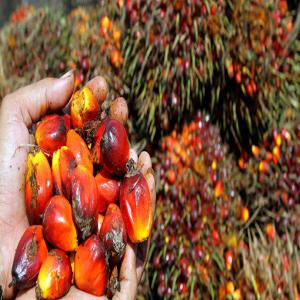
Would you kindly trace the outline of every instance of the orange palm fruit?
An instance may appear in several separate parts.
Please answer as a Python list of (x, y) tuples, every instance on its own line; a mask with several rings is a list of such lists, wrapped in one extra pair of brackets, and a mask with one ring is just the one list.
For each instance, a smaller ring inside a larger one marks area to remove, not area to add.
[(37, 299), (55, 299), (60, 298), (67, 294), (71, 286), (72, 272), (70, 262), (68, 257), (62, 250), (54, 249), (49, 251), (48, 255), (46, 259), (42, 265), (38, 277), (36, 287), (36, 295)]
[(27, 167), (25, 183), (25, 205), (28, 218), (30, 224), (41, 224), (41, 217), (52, 195), (53, 183), (51, 171), (48, 161), (46, 157), (41, 150), (29, 152), (27, 162)]
[(93, 175), (93, 165), (92, 160), (89, 149), (88, 148), (85, 142), (78, 133), (77, 134), (75, 130), (69, 130), (67, 134), (66, 146), (70, 149), (73, 154), (75, 158), (75, 160), (78, 165), (80, 164), (84, 165)]
[(91, 91), (86, 85), (85, 87), (84, 87), (80, 90), (76, 92), (73, 96), (71, 104), (71, 119), (73, 127), (76, 127), (83, 128), (84, 124), (87, 122), (94, 120), (97, 116), (99, 112), (100, 107), (96, 98)]
[(129, 159), (129, 144), (126, 130), (122, 123), (118, 121), (113, 119), (109, 119), (106, 124), (102, 137), (101, 135), (100, 146), (101, 160), (104, 167), (110, 174), (120, 175), (124, 175), (126, 172), (126, 165)]
[(119, 183), (108, 174), (105, 170), (101, 170), (96, 176), (95, 178), (98, 189), (98, 194), (99, 208), (100, 214), (101, 212), (105, 212), (109, 204), (113, 203), (117, 203), (116, 202), (119, 196)]
[(53, 152), (57, 150), (61, 147), (65, 145), (67, 132), (70, 128), (70, 117), (67, 115), (62, 116), (55, 114), (49, 115), (43, 118), (37, 125), (35, 135), (36, 143), (42, 150), (46, 155), (52, 157)]
[(153, 214), (151, 204), (151, 197), (149, 189), (147, 182), (145, 178), (139, 171), (134, 174), (128, 175), (124, 178), (120, 188), (120, 207), (124, 222), (126, 231), (132, 243), (139, 243), (147, 239), (151, 232), (153, 221)]
[(101, 214), (98, 215), (97, 230), (97, 235), (101, 234), (100, 233), (101, 228), (103, 223), (104, 218), (105, 217)]
[(76, 167), (73, 173), (72, 182), (72, 204), (74, 220), (80, 233), (81, 238), (84, 240), (92, 234), (97, 232), (97, 225), (99, 210), (98, 196), (98, 192), (96, 182), (92, 174), (84, 166), (80, 165)]
[(48, 242), (49, 242), (56, 247), (65, 251), (74, 251), (78, 247), (77, 236), (75, 225), (73, 221), (72, 214), (72, 209), (70, 204), (67, 199), (62, 196), (53, 196), (50, 200), (45, 210), (43, 220), (44, 235)]
[(12, 269), (12, 281), (9, 286), (15, 285), (19, 289), (25, 289), (30, 288), (34, 286), (40, 270), (42, 264), (46, 258), (48, 251), (46, 243), (43, 237), (42, 226), (40, 225), (34, 225), (27, 228), (23, 234), (20, 240), (16, 249)]
[(78, 248), (76, 252), (75, 259), (74, 267), (75, 271), (75, 283), (77, 288), (93, 295), (100, 296), (104, 294), (107, 288), (108, 274), (107, 254), (104, 246), (100, 238), (96, 235), (92, 235), (82, 244)]
[(109, 251), (111, 260), (114, 264), (119, 262), (122, 258), (124, 254), (127, 241), (127, 236), (124, 223), (121, 212), (118, 206), (112, 203), (108, 206), (101, 228), (99, 236), (103, 243), (106, 249)]
[(71, 196), (71, 186), (72, 172), (77, 166), (75, 158), (71, 150), (67, 146), (63, 146), (53, 154), (52, 165), (52, 170), (54, 185), (54, 190), (56, 194), (64, 195), (69, 200)]

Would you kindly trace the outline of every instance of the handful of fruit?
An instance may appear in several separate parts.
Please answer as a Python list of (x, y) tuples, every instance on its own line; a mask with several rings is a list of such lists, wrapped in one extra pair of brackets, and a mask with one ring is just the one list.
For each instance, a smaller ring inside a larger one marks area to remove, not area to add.
[(147, 172), (141, 172), (146, 167), (139, 165), (136, 153), (130, 149), (127, 133), (124, 126), (127, 121), (128, 111), (126, 102), (122, 97), (112, 101), (106, 110), (101, 111), (101, 105), (106, 99), (108, 90), (106, 81), (102, 78), (96, 77), (80, 90), (74, 93), (69, 105), (59, 114), (47, 115), (33, 127), (36, 143), (28, 155), (25, 185), (25, 206), (30, 225), (23, 234), (17, 247), (12, 268), (12, 281), (10, 285), (14, 285), (19, 289), (28, 289), (36, 285), (36, 298), (41, 299), (56, 299), (66, 295), (73, 282), (79, 290), (98, 296), (105, 294), (110, 297), (119, 289), (118, 272), (126, 248), (127, 238), (133, 243), (139, 243), (147, 240), (151, 232), (153, 217), (151, 194), (147, 181)]

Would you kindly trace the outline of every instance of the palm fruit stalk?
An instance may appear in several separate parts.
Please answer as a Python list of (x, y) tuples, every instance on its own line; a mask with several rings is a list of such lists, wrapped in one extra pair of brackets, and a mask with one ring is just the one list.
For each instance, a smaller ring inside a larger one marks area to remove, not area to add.
[(182, 132), (175, 132), (161, 140), (161, 151), (157, 153), (157, 163), (155, 167), (158, 171), (158, 191), (156, 215), (153, 238), (156, 242), (150, 249), (150, 261), (148, 277), (148, 282), (151, 291), (158, 291), (154, 296), (166, 299), (185, 299), (189, 296), (198, 299), (205, 296), (212, 297), (218, 293), (218, 287), (227, 278), (231, 278), (232, 266), (241, 245), (238, 238), (243, 222), (237, 218), (237, 209), (242, 206), (241, 199), (237, 193), (238, 181), (238, 169), (234, 160), (227, 152), (227, 147), (222, 144), (218, 130), (210, 124), (209, 116), (198, 113), (195, 119), (189, 124), (184, 126)]

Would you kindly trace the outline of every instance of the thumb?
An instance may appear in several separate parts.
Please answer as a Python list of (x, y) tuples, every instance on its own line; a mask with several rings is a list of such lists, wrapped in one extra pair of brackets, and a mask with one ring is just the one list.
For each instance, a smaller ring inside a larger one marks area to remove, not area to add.
[(20, 116), (27, 127), (31, 126), (33, 122), (39, 120), (46, 112), (56, 110), (62, 108), (67, 102), (72, 95), (74, 84), (74, 80), (73, 71), (70, 71), (58, 79), (52, 78), (47, 78), (20, 89), (4, 98), (2, 108), (6, 112), (17, 112)]

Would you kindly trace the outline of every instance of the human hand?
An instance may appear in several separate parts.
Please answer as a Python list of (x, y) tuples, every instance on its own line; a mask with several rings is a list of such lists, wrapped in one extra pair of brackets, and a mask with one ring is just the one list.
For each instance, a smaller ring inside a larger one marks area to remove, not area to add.
[[(24, 188), (27, 156), (29, 149), (27, 145), (32, 144), (33, 139), (28, 130), (34, 122), (37, 122), (44, 114), (63, 108), (71, 97), (75, 80), (72, 71), (59, 79), (48, 78), (14, 92), (3, 99), (0, 111), (0, 284), (3, 290), (4, 299), (14, 298), (18, 290), (7, 287), (11, 280), (11, 269), (16, 248), (21, 237), (28, 225), (24, 201)], [(115, 294), (114, 299), (135, 299), (137, 287), (142, 275), (148, 254), (149, 240), (142, 244), (136, 245), (128, 244), (121, 266), (120, 272), (121, 290)], [(135, 152), (131, 150), (131, 156), (140, 166), (148, 182), (152, 197), (153, 211), (155, 207), (155, 184), (150, 157), (148, 153), (142, 152), (138, 159)], [(64, 299), (92, 299), (96, 297), (78, 290), (73, 286)], [(35, 295), (34, 288), (24, 292), (19, 292), (18, 299), (34, 299)], [(98, 76), (92, 80), (92, 86), (97, 87)]]

